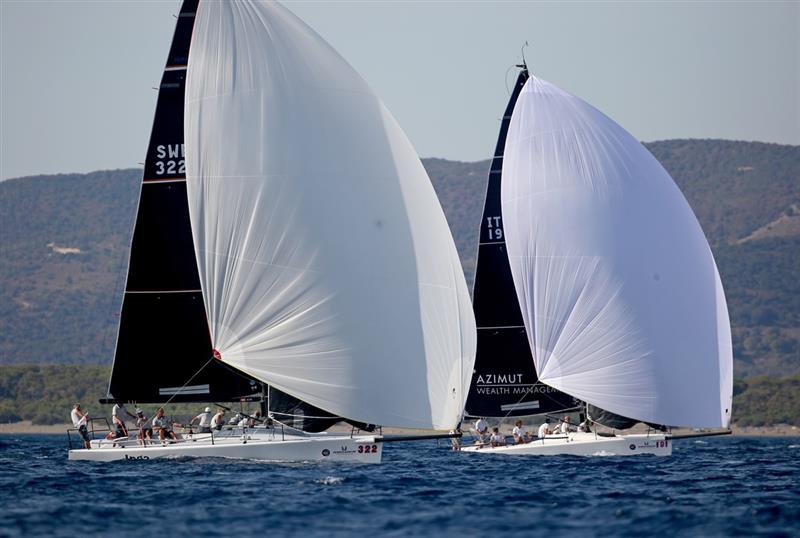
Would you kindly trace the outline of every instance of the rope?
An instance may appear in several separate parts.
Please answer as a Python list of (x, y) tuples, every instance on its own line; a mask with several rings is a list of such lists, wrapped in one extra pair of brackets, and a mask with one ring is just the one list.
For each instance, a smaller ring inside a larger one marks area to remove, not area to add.
[(510, 96), (512, 92), (511, 91), (509, 87), (508, 80), (508, 76), (509, 72), (516, 66), (513, 64), (508, 67), (508, 68), (505, 74), (505, 84), (508, 96), (509, 95)]
[(199, 369), (193, 374), (189, 380), (182, 385), (165, 403), (160, 406), (161, 407), (167, 406), (175, 397), (179, 395), (182, 390), (193, 381), (196, 376), (211, 362), (214, 360), (213, 354), (212, 357)]

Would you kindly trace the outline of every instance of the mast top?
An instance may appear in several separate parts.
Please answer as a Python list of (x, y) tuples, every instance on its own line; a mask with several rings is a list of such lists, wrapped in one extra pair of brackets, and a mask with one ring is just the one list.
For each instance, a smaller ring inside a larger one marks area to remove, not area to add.
[(529, 44), (527, 39), (521, 48), (522, 63), (515, 66), (526, 71), (528, 70), (524, 52), (525, 48), (529, 46)]

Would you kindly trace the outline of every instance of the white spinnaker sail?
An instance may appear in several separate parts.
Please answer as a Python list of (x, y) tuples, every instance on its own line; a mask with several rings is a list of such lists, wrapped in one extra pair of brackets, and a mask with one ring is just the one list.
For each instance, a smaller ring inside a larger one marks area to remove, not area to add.
[(322, 38), (277, 2), (200, 2), (191, 45), (186, 89), (185, 128), (188, 200), (203, 292), (214, 346), (225, 362), (319, 408), (357, 421), (394, 426), (445, 429), (454, 428), (462, 411), (475, 355), (475, 323), (460, 262), (445, 217), (429, 179), (412, 146), (387, 109), (357, 73)]
[(629, 133), (589, 104), (545, 81), (531, 77), (524, 88), (513, 113), (505, 149), (502, 186), (502, 211), (510, 264), (539, 378), (545, 383), (606, 410), (635, 419), (669, 425), (725, 426), (729, 425), (732, 393), (732, 352), (730, 326), (725, 298), (712, 253), (696, 218), (677, 186), (656, 159)]

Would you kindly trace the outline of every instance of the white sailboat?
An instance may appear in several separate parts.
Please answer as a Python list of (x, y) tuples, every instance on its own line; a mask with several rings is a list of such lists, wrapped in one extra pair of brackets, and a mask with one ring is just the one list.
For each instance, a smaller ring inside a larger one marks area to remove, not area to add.
[(353, 424), (450, 431), (460, 420), (475, 354), (474, 316), (455, 245), (432, 186), (410, 142), (380, 100), (346, 61), (290, 11), (275, 2), (187, 0), (182, 6), (161, 87), (145, 169), (108, 401), (145, 403), (259, 400), (272, 419), (296, 427), (261, 427), (230, 431), (223, 435), (191, 434), (177, 442), (140, 445), (135, 441), (93, 441), (91, 449), (70, 450), (68, 458), (100, 461), (183, 456), (215, 456), (286, 461), (318, 460), (379, 462), (384, 437), (375, 434), (335, 435), (320, 431), (343, 419)]
[[(726, 300), (714, 259), (699, 223), (676, 184), (655, 158), (630, 134), (591, 105), (548, 82), (529, 76), (524, 65), (511, 101), (495, 159), (497, 204), (491, 207), (492, 182), (486, 208), (497, 212), (484, 216), (481, 244), (501, 248), (493, 263), (501, 258), (512, 278), (522, 325), (513, 329), (525, 332), (538, 383), (574, 398), (574, 403), (587, 406), (590, 417), (671, 426), (727, 428), (731, 417), (732, 387), (732, 342)], [(541, 437), (528, 443), (493, 447), (485, 445), (463, 447), (468, 452), (508, 454), (670, 454), (675, 436), (658, 431), (642, 434), (572, 432)], [(478, 285), (476, 281), (475, 301), (479, 335), (477, 363), (482, 363), (482, 339), (485, 312), (479, 311)], [(494, 271), (499, 279), (505, 278), (502, 270)]]

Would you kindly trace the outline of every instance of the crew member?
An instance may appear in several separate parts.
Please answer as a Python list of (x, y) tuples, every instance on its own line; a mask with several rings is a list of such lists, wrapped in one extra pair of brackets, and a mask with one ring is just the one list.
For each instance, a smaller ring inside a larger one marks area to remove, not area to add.
[(523, 424), (521, 420), (517, 420), (513, 429), (512, 434), (514, 440), (516, 444), (524, 444), (526, 441), (526, 437), (523, 428)]
[(481, 444), (485, 442), (488, 431), (488, 425), (483, 418), (479, 418), (474, 425), (477, 438), (476, 444)]
[(73, 425), (78, 431), (83, 440), (84, 448), (89, 450), (91, 447), (90, 438), (87, 426), (89, 419), (88, 413), (84, 413), (81, 408), (80, 403), (76, 403), (71, 412), (71, 418)]
[(127, 415), (136, 420), (137, 416), (131, 413), (125, 408), (124, 403), (115, 403), (112, 409), (112, 425), (116, 428), (116, 433), (115, 437), (119, 438), (128, 436), (128, 431), (124, 422), (124, 415)]
[(570, 432), (571, 430), (571, 417), (567, 414), (561, 421), (560, 425), (559, 430), (561, 434), (566, 434)]
[(146, 445), (148, 438), (151, 442), (153, 438), (153, 431), (152, 426), (148, 418), (144, 413), (143, 409), (139, 408), (135, 410), (137, 415), (136, 424), (139, 430), (137, 436), (140, 443)]
[(493, 432), (490, 438), (490, 443), (492, 447), (504, 446), (506, 444), (505, 437), (499, 433), (499, 428), (494, 426)]
[(178, 439), (172, 428), (172, 421), (168, 420), (164, 413), (164, 408), (159, 407), (152, 422), (152, 426), (154, 430), (158, 427), (159, 433), (159, 439), (163, 441), (167, 438), (174, 440)]
[(537, 438), (543, 439), (547, 435), (551, 433), (550, 426), (550, 419), (546, 418), (544, 422), (540, 426), (537, 433)]
[(211, 426), (212, 416), (210, 407), (206, 407), (203, 412), (190, 420), (189, 425), (193, 425), (195, 421), (198, 421), (199, 433), (211, 433)]
[(212, 417), (211, 428), (220, 431), (225, 423), (225, 409), (220, 408), (213, 418)]

